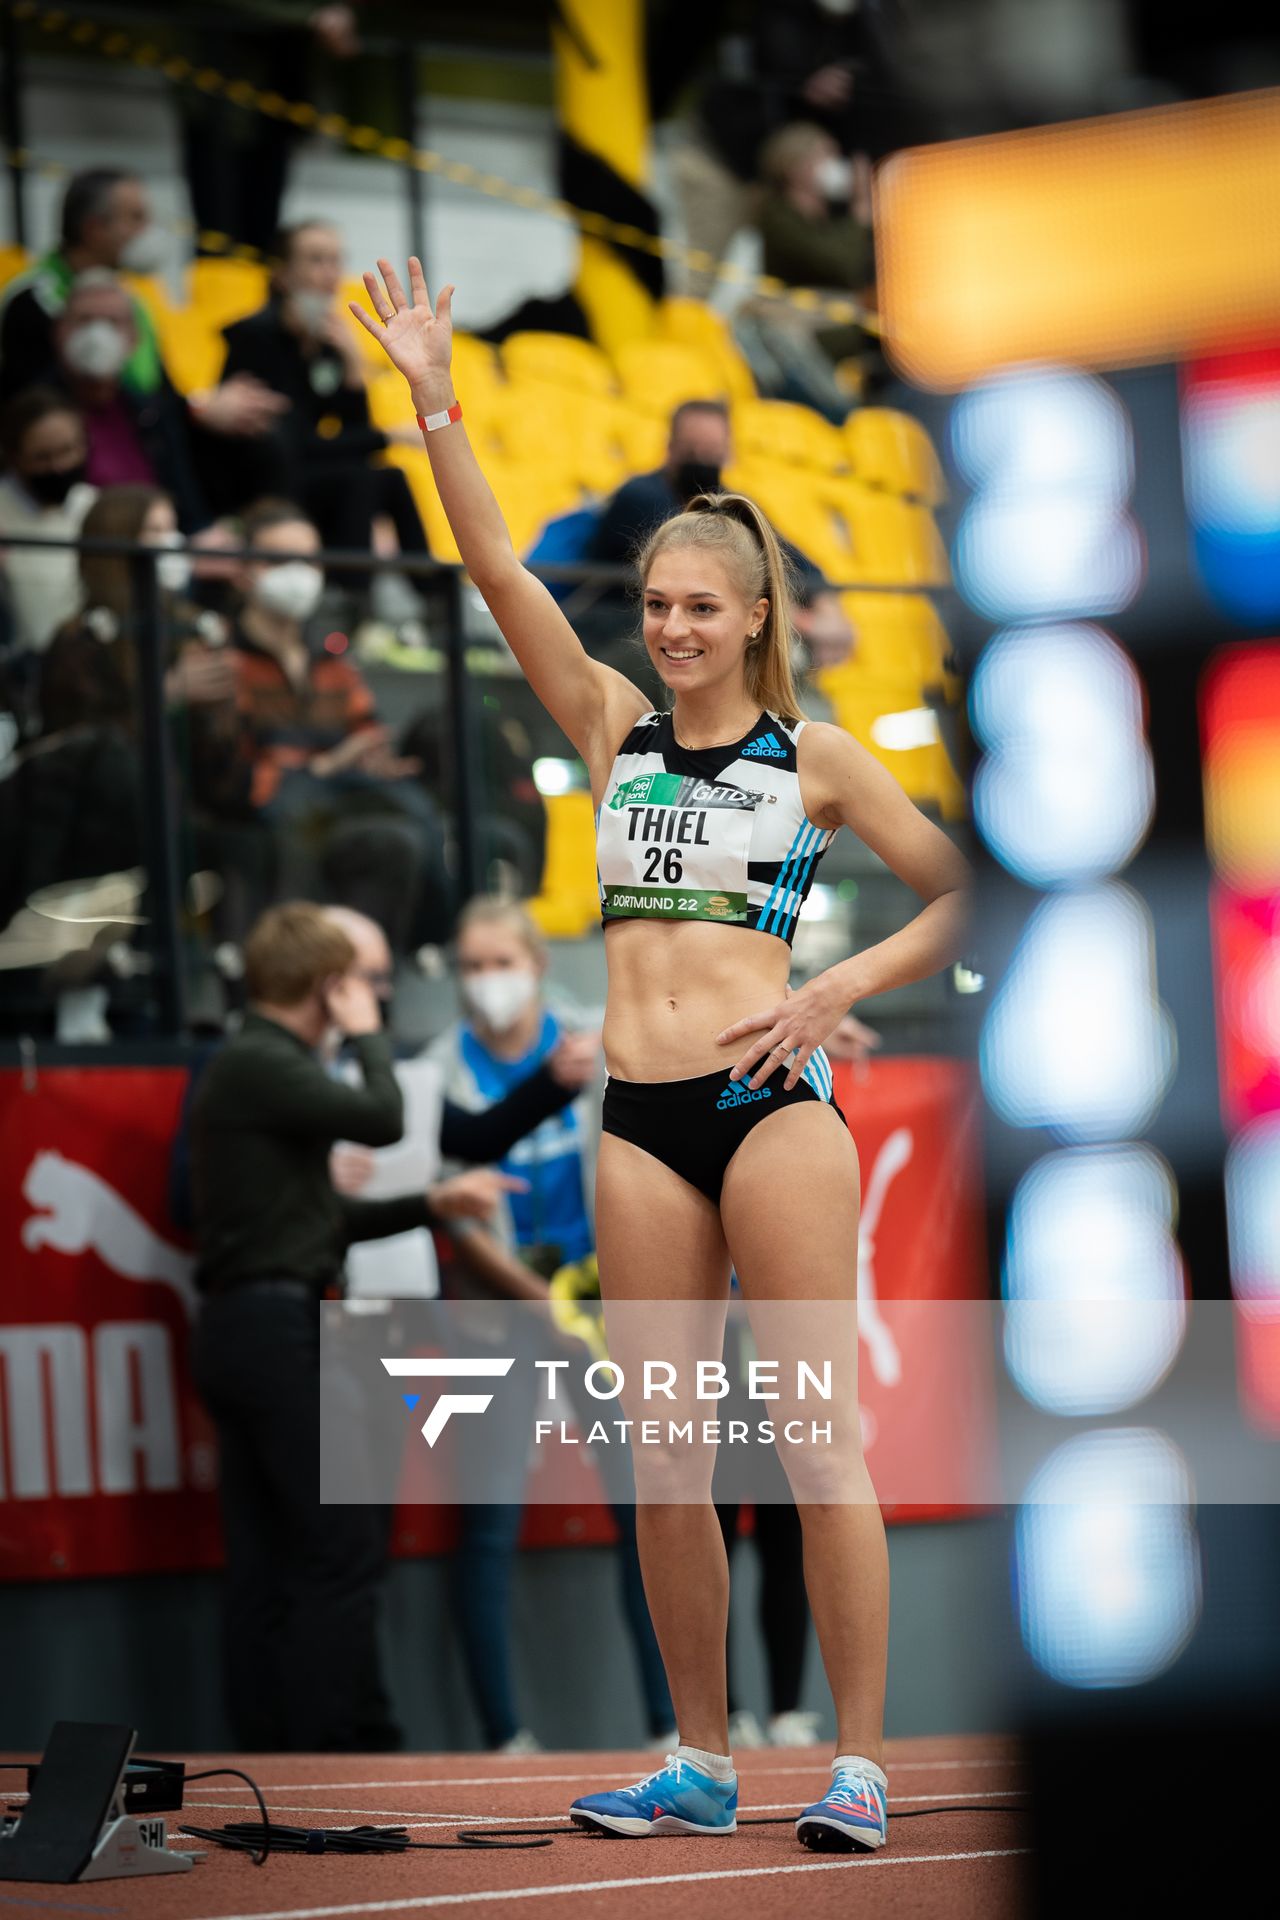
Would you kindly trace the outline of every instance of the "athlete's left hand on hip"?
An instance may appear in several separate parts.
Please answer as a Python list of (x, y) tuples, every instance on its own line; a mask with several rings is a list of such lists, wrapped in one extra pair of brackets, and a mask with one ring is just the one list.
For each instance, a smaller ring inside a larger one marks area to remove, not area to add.
[(785, 1090), (791, 1090), (800, 1079), (809, 1060), (847, 1011), (847, 1000), (820, 974), (795, 993), (787, 986), (784, 1000), (757, 1014), (747, 1016), (723, 1030), (717, 1037), (718, 1044), (729, 1045), (752, 1033), (757, 1036), (739, 1058), (729, 1074), (732, 1081), (751, 1076), (748, 1083), (752, 1091), (760, 1087), (778, 1067), (786, 1065)]

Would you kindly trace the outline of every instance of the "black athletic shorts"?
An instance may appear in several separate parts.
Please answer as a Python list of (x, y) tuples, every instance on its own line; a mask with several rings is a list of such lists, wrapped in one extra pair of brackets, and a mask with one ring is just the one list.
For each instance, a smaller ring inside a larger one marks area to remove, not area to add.
[(604, 1094), (602, 1130), (626, 1140), (653, 1155), (718, 1205), (726, 1167), (734, 1152), (755, 1124), (782, 1107), (817, 1100), (831, 1106), (843, 1122), (845, 1117), (833, 1098), (830, 1062), (819, 1048), (808, 1062), (803, 1076), (789, 1092), (785, 1088), (786, 1069), (780, 1067), (754, 1092), (747, 1085), (750, 1075), (731, 1082), (726, 1068), (710, 1074), (674, 1081), (643, 1083), (608, 1078)]

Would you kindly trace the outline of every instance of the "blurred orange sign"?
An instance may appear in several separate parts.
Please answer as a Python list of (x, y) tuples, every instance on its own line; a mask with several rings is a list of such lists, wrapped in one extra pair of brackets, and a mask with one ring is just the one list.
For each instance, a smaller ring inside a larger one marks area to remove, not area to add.
[(1268, 90), (900, 152), (878, 175), (876, 217), (879, 298), (888, 352), (907, 378), (930, 388), (952, 390), (1010, 363), (1048, 361), (1096, 367), (1182, 359), (1275, 336), (1280, 304), (1280, 90)]

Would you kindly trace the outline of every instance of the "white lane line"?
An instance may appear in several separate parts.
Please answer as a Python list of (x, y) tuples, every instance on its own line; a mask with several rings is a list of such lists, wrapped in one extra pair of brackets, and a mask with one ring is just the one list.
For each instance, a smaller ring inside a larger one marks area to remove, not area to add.
[(1031, 1852), (1029, 1848), (1007, 1848), (927, 1855), (906, 1855), (817, 1862), (801, 1861), (788, 1865), (634, 1877), (622, 1879), (431, 1895), (321, 1907), (260, 1910), (232, 1915), (208, 1915), (202, 1920), (337, 1920), (343, 1916), (389, 1913), (489, 1902), (501, 1902), (584, 1893), (596, 1893), (824, 1871), (868, 1872), (874, 1869), (917, 1864), (931, 1864), (1013, 1857)]
[[(515, 1786), (580, 1781), (584, 1773), (597, 1770), (593, 1756), (587, 1756), (583, 1767), (573, 1772), (464, 1777), (390, 1778), (379, 1780), (303, 1782), (259, 1782), (264, 1792), (288, 1791), (327, 1791), (334, 1792), (415, 1789), (425, 1787), (458, 1787)], [(976, 1767), (1020, 1767), (1026, 1763), (1016, 1758), (978, 1757), (966, 1759), (890, 1761), (891, 1772)], [(819, 1759), (808, 1765), (746, 1766), (742, 1777), (809, 1775), (829, 1771), (829, 1762)], [(249, 1794), (249, 1788), (195, 1786), (188, 1793), (239, 1791)], [(623, 1766), (612, 1771), (626, 1771)]]
[[(339, 1814), (394, 1821), (409, 1828), (420, 1829), (483, 1825), (514, 1825), (567, 1819), (567, 1809), (562, 1806), (549, 1811), (526, 1815), (501, 1813), (449, 1812), (418, 1808), (410, 1812), (375, 1808), (325, 1807), (271, 1802), (268, 1813), (299, 1812), (310, 1814)], [(745, 1819), (754, 1814), (800, 1812), (800, 1801), (760, 1803), (752, 1801), (739, 1809)], [(889, 1807), (929, 1802), (951, 1797), (940, 1790), (931, 1794), (889, 1795)], [(963, 1790), (969, 1798), (996, 1800), (1024, 1791), (1021, 1787), (995, 1790)], [(228, 1810), (242, 1812), (246, 1810), (239, 1802), (205, 1801), (200, 1803), (201, 1810)]]

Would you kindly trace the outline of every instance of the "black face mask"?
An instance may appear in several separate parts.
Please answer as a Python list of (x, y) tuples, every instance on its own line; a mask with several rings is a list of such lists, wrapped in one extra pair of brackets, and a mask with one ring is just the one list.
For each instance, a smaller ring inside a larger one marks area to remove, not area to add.
[(672, 482), (678, 497), (683, 505), (701, 493), (714, 493), (719, 491), (722, 483), (720, 467), (712, 463), (692, 461), (683, 461), (673, 469)]
[(73, 486), (85, 480), (86, 464), (82, 462), (73, 467), (22, 476), (22, 484), (30, 495), (43, 506), (55, 506), (63, 503)]

